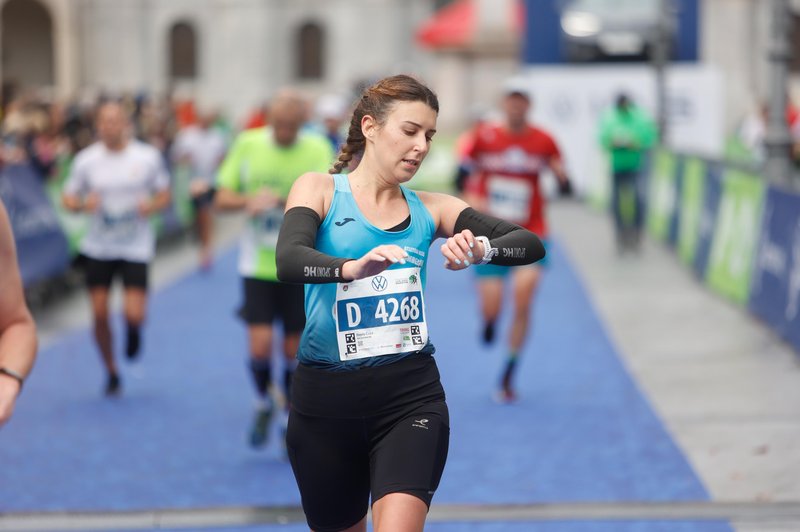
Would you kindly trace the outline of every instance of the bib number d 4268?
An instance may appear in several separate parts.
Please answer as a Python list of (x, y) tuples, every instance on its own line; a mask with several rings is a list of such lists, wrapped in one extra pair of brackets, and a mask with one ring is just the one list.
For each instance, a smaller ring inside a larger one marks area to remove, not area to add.
[(427, 326), (425, 321), (423, 293), (419, 282), (419, 268), (406, 268), (397, 270), (390, 270), (369, 278), (338, 286), (335, 313), (340, 359), (345, 360), (420, 350), (427, 342)]

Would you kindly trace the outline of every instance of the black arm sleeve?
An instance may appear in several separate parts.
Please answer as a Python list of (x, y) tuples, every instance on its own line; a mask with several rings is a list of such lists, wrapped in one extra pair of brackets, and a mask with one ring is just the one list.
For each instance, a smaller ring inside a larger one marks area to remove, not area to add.
[(351, 259), (335, 257), (323, 253), (315, 249), (316, 239), (318, 228), (321, 223), (319, 215), (312, 209), (305, 207), (293, 207), (286, 212), (280, 230), (276, 251), (277, 276), (280, 281), (297, 284), (346, 282), (342, 277), (342, 265)]
[(537, 235), (517, 225), (492, 216), (481, 213), (472, 208), (468, 207), (459, 214), (455, 224), (454, 232), (458, 233), (468, 228), (475, 236), (486, 236), (493, 247), (498, 249), (498, 253), (489, 263), (506, 266), (512, 266), (528, 264), (541, 260), (545, 255), (545, 248)]

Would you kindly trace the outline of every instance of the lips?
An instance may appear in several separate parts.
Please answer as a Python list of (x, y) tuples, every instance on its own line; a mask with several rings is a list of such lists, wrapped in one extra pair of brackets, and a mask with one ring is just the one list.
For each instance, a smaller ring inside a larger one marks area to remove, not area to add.
[(415, 167), (419, 166), (420, 162), (420, 161), (412, 159), (403, 159), (402, 161), (405, 163)]

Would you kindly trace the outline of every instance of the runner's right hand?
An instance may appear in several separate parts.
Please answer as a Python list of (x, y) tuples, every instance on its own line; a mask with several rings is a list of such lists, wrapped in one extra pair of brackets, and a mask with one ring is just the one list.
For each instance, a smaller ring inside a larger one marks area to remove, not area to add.
[(382, 245), (374, 248), (358, 259), (346, 262), (342, 267), (342, 278), (349, 280), (356, 280), (375, 275), (384, 271), (392, 265), (396, 263), (405, 264), (408, 254), (400, 247), (396, 245)]
[(245, 208), (248, 214), (255, 216), (259, 215), (270, 209), (279, 205), (281, 200), (280, 197), (268, 190), (265, 189), (248, 198)]
[(94, 192), (91, 192), (85, 196), (81, 208), (84, 212), (92, 213), (96, 212), (99, 208), (101, 200), (100, 195)]

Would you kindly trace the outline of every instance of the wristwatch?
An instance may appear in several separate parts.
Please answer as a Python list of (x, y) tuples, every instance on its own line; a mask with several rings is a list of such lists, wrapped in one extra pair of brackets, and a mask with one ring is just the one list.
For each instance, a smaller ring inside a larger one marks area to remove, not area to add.
[(4, 367), (0, 367), (0, 374), (9, 376), (18, 382), (20, 391), (22, 389), (24, 382), (24, 378), (17, 372)]
[(498, 249), (491, 246), (489, 239), (485, 236), (476, 236), (475, 239), (480, 242), (483, 246), (484, 250), (484, 254), (482, 258), (474, 264), (485, 264), (491, 261), (498, 253)]

